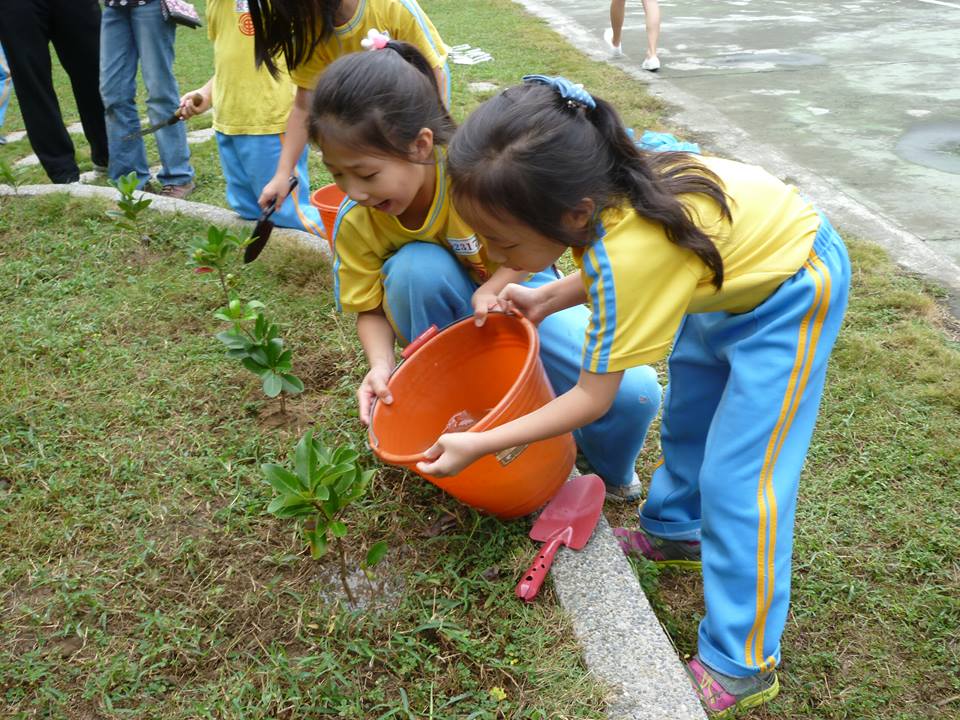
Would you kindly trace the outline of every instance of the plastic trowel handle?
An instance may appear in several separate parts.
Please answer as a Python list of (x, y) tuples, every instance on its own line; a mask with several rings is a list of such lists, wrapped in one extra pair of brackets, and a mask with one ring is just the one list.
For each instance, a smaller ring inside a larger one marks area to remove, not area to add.
[(553, 562), (555, 554), (560, 546), (569, 544), (573, 531), (571, 526), (557, 532), (541, 547), (541, 551), (516, 587), (516, 595), (527, 602), (533, 601), (539, 590)]

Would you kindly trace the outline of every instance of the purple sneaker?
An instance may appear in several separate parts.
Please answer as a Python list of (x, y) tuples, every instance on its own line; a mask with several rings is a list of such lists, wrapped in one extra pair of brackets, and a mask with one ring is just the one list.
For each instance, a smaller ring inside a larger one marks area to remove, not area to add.
[(692, 569), (698, 569), (702, 568), (701, 557), (701, 543), (696, 541), (690, 541), (670, 540), (653, 535), (641, 529), (634, 531), (623, 528), (615, 528), (613, 532), (623, 551), (628, 557), (643, 558), (661, 565)]
[(728, 718), (741, 711), (756, 707), (773, 699), (779, 693), (779, 684), (776, 672), (772, 671), (743, 678), (736, 678), (724, 675), (706, 666), (697, 656), (688, 662), (686, 671), (696, 693), (711, 719), (718, 718)]

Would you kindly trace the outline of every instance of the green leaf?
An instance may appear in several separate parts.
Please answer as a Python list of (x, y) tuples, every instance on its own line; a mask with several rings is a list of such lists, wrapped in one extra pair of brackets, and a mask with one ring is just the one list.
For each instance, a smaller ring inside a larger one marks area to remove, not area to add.
[(303, 495), (308, 489), (295, 474), (280, 465), (269, 463), (260, 466), (266, 480), (274, 489), (283, 494)]
[(321, 486), (315, 486), (312, 490), (313, 496), (318, 500), (322, 502), (329, 500), (329, 491), (327, 487)]
[(295, 472), (305, 486), (312, 488), (312, 482), (316, 467), (316, 459), (313, 447), (313, 429), (306, 432), (295, 447), (294, 456), (294, 460)]
[(268, 373), (273, 373), (268, 368), (256, 362), (252, 357), (246, 356), (241, 361), (244, 367), (253, 373), (263, 378)]
[(261, 376), (262, 378), (263, 391), (268, 397), (273, 398), (280, 394), (282, 390), (282, 378), (271, 370), (269, 370)]
[(215, 336), (218, 340), (231, 349), (240, 349), (245, 348), (247, 341), (243, 336), (239, 335), (231, 330), (228, 330), (217, 333)]
[(344, 444), (336, 449), (333, 454), (333, 464), (354, 463), (359, 457), (359, 453), (351, 447)]
[(299, 394), (304, 391), (304, 386), (301, 380), (294, 375), (290, 374), (283, 374), (281, 375), (283, 386), (283, 391), (291, 395)]
[(260, 365), (266, 368), (271, 368), (272, 364), (267, 354), (261, 345), (252, 345), (249, 349), (249, 356)]
[(388, 544), (384, 541), (380, 541), (371, 546), (371, 547), (367, 554), (365, 565), (368, 568), (375, 566), (384, 558), (388, 550)]
[(325, 535), (314, 531), (304, 531), (310, 545), (311, 555), (314, 559), (319, 559), (327, 552), (327, 539)]
[(267, 509), (268, 513), (277, 515), (279, 517), (290, 517), (307, 516), (313, 513), (315, 509), (312, 503), (304, 501), (302, 497), (293, 495), (279, 495), (272, 500)]
[(347, 533), (347, 528), (345, 524), (338, 520), (330, 522), (329, 529), (332, 535), (337, 538), (343, 538)]
[(292, 350), (286, 349), (281, 352), (277, 359), (277, 365), (285, 364), (289, 367), (292, 360)]
[(311, 516), (316, 510), (315, 506), (311, 503), (304, 503), (300, 505), (285, 506), (274, 513), (277, 518), (285, 519), (290, 518), (303, 518)]

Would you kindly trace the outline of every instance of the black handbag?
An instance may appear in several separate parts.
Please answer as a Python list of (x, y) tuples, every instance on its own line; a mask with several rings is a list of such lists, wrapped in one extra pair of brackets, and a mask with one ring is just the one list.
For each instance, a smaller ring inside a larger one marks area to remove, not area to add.
[(183, 25), (193, 28), (201, 27), (202, 24), (199, 16), (192, 4), (183, 0), (158, 0), (160, 4), (161, 13), (165, 21)]

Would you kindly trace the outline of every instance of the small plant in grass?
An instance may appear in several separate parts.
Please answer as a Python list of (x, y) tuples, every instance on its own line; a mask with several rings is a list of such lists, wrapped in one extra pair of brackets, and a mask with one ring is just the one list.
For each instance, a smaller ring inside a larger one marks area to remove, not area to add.
[(300, 394), (304, 388), (302, 381), (292, 373), (292, 351), (284, 347), (284, 341), (279, 336), (279, 326), (267, 320), (261, 312), (263, 305), (257, 301), (242, 302), (239, 298), (235, 298), (214, 314), (216, 318), (232, 324), (230, 329), (219, 333), (215, 336), (227, 347), (228, 356), (240, 360), (244, 367), (260, 377), (264, 394), (271, 398), (280, 397), (281, 413), (286, 413), (285, 396)]
[[(348, 445), (329, 449), (310, 430), (303, 436), (295, 447), (292, 471), (279, 464), (263, 464), (261, 468), (268, 483), (273, 487), (277, 494), (267, 508), (269, 512), (280, 518), (290, 518), (297, 521), (314, 559), (318, 559), (326, 553), (332, 541), (337, 546), (341, 584), (350, 602), (354, 603), (355, 599), (347, 580), (347, 566), (344, 540), (349, 530), (341, 518), (348, 507), (366, 493), (375, 470), (363, 470), (358, 463), (359, 453)], [(361, 567), (369, 582), (372, 577), (372, 568), (383, 558), (387, 550), (386, 542), (378, 542), (370, 548)]]
[(292, 351), (286, 348), (278, 326), (263, 315), (264, 304), (256, 300), (244, 301), (234, 292), (238, 284), (238, 276), (227, 271), (235, 254), (249, 244), (252, 238), (242, 238), (230, 230), (210, 225), (206, 239), (197, 240), (192, 246), (190, 264), (197, 273), (216, 273), (225, 304), (214, 313), (215, 318), (231, 325), (229, 329), (215, 335), (226, 347), (228, 356), (240, 361), (242, 365), (261, 379), (263, 392), (272, 399), (279, 396), (281, 413), (286, 413), (286, 396), (302, 393), (304, 387), (302, 381), (292, 373)]
[(21, 184), (19, 172), (14, 168), (5, 160), (0, 160), (0, 184), (5, 184), (14, 188), (14, 192), (17, 193)]
[(191, 260), (190, 264), (198, 274), (211, 273), (217, 273), (219, 283), (225, 302), (229, 304), (231, 298), (230, 291), (235, 288), (238, 282), (236, 276), (228, 271), (231, 262), (235, 254), (244, 248), (252, 241), (251, 237), (242, 238), (231, 230), (211, 225), (208, 229), (206, 238), (195, 241), (191, 246)]
[(113, 219), (117, 225), (133, 233), (142, 243), (148, 243), (150, 239), (143, 230), (143, 222), (140, 216), (152, 203), (152, 199), (145, 199), (142, 192), (138, 198), (133, 194), (137, 191), (138, 179), (136, 171), (132, 171), (126, 175), (122, 176), (115, 181), (110, 181), (111, 185), (117, 189), (120, 195), (117, 205), (119, 209), (107, 211), (107, 215)]

